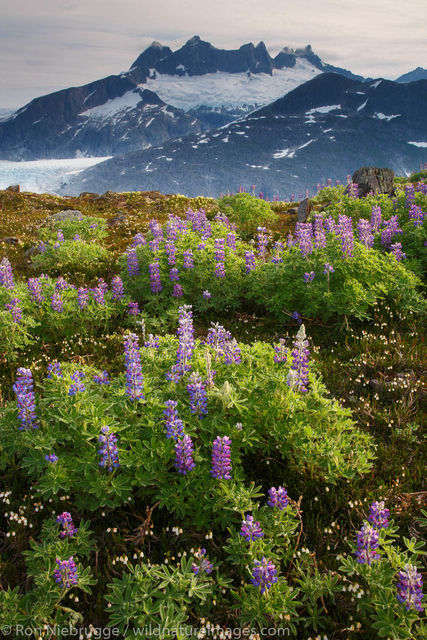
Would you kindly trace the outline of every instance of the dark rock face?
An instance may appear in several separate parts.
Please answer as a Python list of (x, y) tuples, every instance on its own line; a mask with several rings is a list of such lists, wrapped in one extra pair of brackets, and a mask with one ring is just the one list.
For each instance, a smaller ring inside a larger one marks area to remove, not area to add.
[(352, 181), (359, 185), (359, 197), (364, 197), (368, 192), (391, 194), (394, 186), (394, 171), (386, 168), (368, 167), (362, 167), (353, 174)]
[(311, 203), (309, 198), (306, 198), (300, 202), (298, 207), (297, 214), (297, 218), (298, 222), (305, 223), (307, 220), (309, 216), (311, 209)]
[(407, 141), (424, 141), (427, 128), (427, 81), (403, 84), (383, 80), (370, 83), (357, 82), (336, 74), (320, 74), (275, 102), (219, 129), (168, 142), (157, 148), (126, 154), (96, 165), (78, 174), (62, 191), (66, 194), (79, 193), (83, 190), (145, 191), (155, 189), (167, 193), (179, 192), (189, 196), (206, 195), (216, 197), (228, 191), (235, 192), (242, 184), (248, 191), (252, 183), (271, 200), (277, 195), (282, 199), (294, 193), (297, 200), (304, 199), (299, 194), (307, 188), (314, 193), (318, 182), (325, 183), (328, 177), (345, 183), (346, 176), (362, 165), (380, 167), (390, 162), (389, 167), (397, 173), (416, 169), (425, 159), (425, 149)]

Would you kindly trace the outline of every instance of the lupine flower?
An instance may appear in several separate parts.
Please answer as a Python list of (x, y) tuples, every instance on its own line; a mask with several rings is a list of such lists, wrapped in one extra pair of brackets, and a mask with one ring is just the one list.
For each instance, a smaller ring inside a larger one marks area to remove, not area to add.
[(239, 364), (241, 361), (241, 351), (236, 340), (234, 338), (231, 340), (224, 343), (223, 350), (223, 355), (225, 364)]
[(189, 379), (189, 383), (187, 386), (187, 390), (190, 396), (190, 409), (191, 413), (196, 414), (200, 419), (207, 414), (207, 397), (205, 385), (200, 375), (194, 372), (193, 372)]
[(212, 468), (210, 472), (213, 477), (220, 479), (231, 479), (231, 449), (230, 449), (232, 442), (227, 436), (221, 437), (218, 436), (213, 442), (212, 455)]
[(112, 298), (116, 300), (120, 300), (123, 299), (124, 295), (124, 288), (122, 280), (119, 276), (114, 276), (111, 282)]
[(194, 261), (193, 254), (191, 250), (189, 250), (183, 252), (183, 268), (186, 269), (192, 269), (194, 266)]
[(236, 249), (236, 236), (234, 232), (231, 232), (227, 234), (226, 239), (226, 243), (229, 248), (233, 251), (237, 250)]
[(147, 242), (143, 234), (142, 233), (138, 233), (134, 236), (133, 241), (131, 246), (134, 248), (140, 245), (145, 245), (148, 243)]
[(322, 249), (326, 247), (326, 235), (324, 227), (324, 223), (323, 214), (317, 212), (314, 216), (314, 225), (313, 223), (314, 230), (315, 248)]
[(148, 339), (144, 344), (145, 347), (150, 348), (157, 348), (157, 350), (160, 346), (159, 342), (159, 338), (157, 336), (153, 336), (153, 334), (149, 334)]
[(390, 247), (392, 255), (395, 257), (397, 261), (401, 261), (402, 259), (406, 258), (406, 254), (402, 251), (402, 244), (400, 243), (395, 243), (390, 246)]
[(215, 266), (215, 275), (217, 278), (221, 278), (225, 277), (226, 273), (225, 272), (225, 267), (223, 262), (217, 262)]
[(203, 242), (199, 243), (199, 244), (196, 249), (200, 251), (201, 251), (205, 249), (206, 249), (206, 244)]
[(59, 243), (64, 242), (64, 235), (61, 229), (57, 231), (57, 240)]
[(245, 262), (246, 274), (248, 274), (253, 270), (255, 269), (255, 254), (251, 251), (246, 251), (245, 254)]
[(274, 254), (271, 260), (273, 263), (278, 264), (283, 262), (283, 260), (280, 256), (281, 252), (284, 248), (284, 244), (280, 241), (276, 241), (273, 246), (273, 250)]
[(47, 367), (48, 373), (47, 377), (48, 379), (52, 379), (54, 375), (59, 378), (63, 378), (63, 376), (60, 363), (56, 360), (55, 360), (50, 363), (49, 363)]
[(179, 281), (179, 270), (176, 268), (171, 268), (170, 271), (169, 275), (170, 279), (172, 282), (177, 281)]
[(252, 576), (251, 583), (256, 587), (260, 587), (261, 594), (264, 594), (278, 580), (276, 568), (272, 561), (267, 560), (264, 556), (261, 561), (255, 560), (253, 569), (252, 570)]
[(63, 301), (60, 293), (56, 291), (52, 294), (51, 301), (51, 308), (55, 311), (59, 313), (63, 312)]
[(154, 238), (157, 240), (163, 240), (163, 231), (161, 226), (156, 219), (152, 218), (149, 222), (149, 227), (152, 233)]
[(165, 253), (168, 257), (168, 264), (172, 266), (173, 265), (175, 265), (176, 261), (176, 247), (174, 243), (172, 242), (166, 242), (164, 246)]
[(128, 314), (131, 315), (137, 316), (140, 312), (140, 310), (137, 302), (132, 302), (128, 303)]
[(180, 437), (184, 436), (184, 431), (183, 424), (182, 420), (178, 417), (177, 405), (177, 401), (171, 400), (166, 400), (165, 405), (166, 409), (163, 410), (164, 417), (166, 428), (166, 438), (172, 438), (177, 441)]
[(224, 355), (224, 346), (226, 342), (231, 340), (232, 336), (230, 332), (226, 330), (223, 326), (218, 323), (211, 323), (212, 325), (208, 331), (206, 342), (207, 344), (212, 346), (214, 350), (216, 357), (220, 357)]
[(85, 374), (79, 371), (75, 371), (71, 376), (73, 382), (69, 388), (68, 393), (69, 396), (75, 396), (77, 392), (81, 392), (85, 391), (86, 387), (81, 381), (85, 378)]
[(93, 381), (98, 384), (102, 385), (102, 384), (106, 385), (110, 384), (108, 371), (104, 370), (101, 374), (95, 374), (93, 377)]
[(398, 572), (398, 582), (397, 587), (398, 591), (397, 598), (400, 602), (404, 604), (407, 611), (411, 610), (412, 608), (419, 612), (423, 612), (424, 609), (421, 603), (424, 596), (422, 590), (423, 584), (422, 577), (415, 566), (410, 564), (406, 564), (403, 569)]
[(77, 294), (77, 302), (80, 309), (83, 310), (88, 304), (89, 300), (88, 289), (82, 287), (78, 289)]
[(215, 246), (215, 250), (214, 254), (216, 262), (224, 262), (225, 258), (224, 244), (225, 242), (224, 238), (217, 238), (214, 240)]
[(407, 208), (410, 208), (414, 202), (415, 196), (415, 189), (413, 184), (409, 184), (411, 185), (406, 185), (404, 189), (406, 198), (406, 203), (405, 203)]
[(61, 589), (68, 589), (78, 584), (78, 578), (77, 569), (76, 565), (73, 560), (73, 555), (67, 560), (60, 561), (62, 560), (56, 558), (57, 567), (54, 571), (54, 577), (55, 581)]
[(304, 325), (302, 324), (296, 336), (294, 343), (294, 348), (291, 354), (292, 356), (292, 363), (287, 382), (290, 387), (295, 387), (302, 392), (306, 392), (309, 383), (308, 374), (308, 365), (310, 352), (309, 352)]
[(98, 286), (92, 289), (91, 290), (95, 303), (99, 305), (100, 306), (104, 306), (105, 304), (104, 289)]
[(387, 527), (389, 523), (388, 520), (389, 513), (389, 509), (385, 508), (384, 501), (374, 501), (371, 506), (369, 515), (368, 519), (375, 528), (379, 529)]
[(12, 318), (14, 323), (18, 324), (21, 322), (22, 318), (22, 311), (20, 307), (19, 308), (20, 300), (20, 299), (15, 297), (10, 300), (10, 302), (5, 304), (5, 308), (11, 312)]
[(357, 224), (359, 242), (368, 247), (372, 248), (374, 241), (374, 237), (372, 231), (371, 224), (368, 219), (360, 218)]
[(110, 433), (108, 425), (101, 428), (101, 433), (98, 438), (98, 442), (101, 444), (101, 448), (98, 450), (98, 454), (101, 455), (101, 460), (98, 464), (103, 468), (107, 468), (110, 473), (115, 468), (119, 467), (117, 440), (116, 434)]
[(176, 441), (175, 446), (175, 467), (179, 473), (185, 475), (195, 467), (195, 464), (192, 455), (194, 448), (190, 435), (184, 435)]
[(192, 570), (196, 576), (199, 572), (209, 574), (213, 571), (213, 566), (212, 564), (208, 559), (204, 557), (206, 553), (206, 549), (202, 548), (194, 555), (199, 560), (199, 564), (192, 563)]
[(243, 520), (240, 532), (239, 533), (248, 543), (264, 536), (264, 533), (261, 528), (259, 521), (254, 521), (253, 516), (247, 514), (245, 520)]
[(298, 323), (299, 324), (301, 325), (302, 321), (302, 318), (298, 311), (294, 311), (291, 315), (291, 318), (295, 319)]
[(203, 295), (204, 300), (205, 299), (210, 299), (211, 297), (211, 293), (207, 290), (205, 290), (202, 295)]
[(289, 503), (289, 499), (286, 490), (281, 486), (277, 487), (279, 488), (272, 487), (268, 490), (269, 498), (267, 505), (273, 508), (278, 508), (280, 511), (287, 507)]
[(58, 457), (53, 453), (49, 454), (48, 453), (45, 457), (45, 460), (53, 464), (54, 464), (58, 461)]
[(305, 258), (313, 252), (313, 231), (311, 223), (301, 223), (297, 222), (296, 224), (295, 235), (302, 254)]
[(422, 224), (423, 223), (424, 215), (426, 215), (422, 212), (422, 208), (418, 205), (412, 204), (409, 211), (409, 220), (413, 222), (414, 226), (418, 226)]
[(279, 341), (279, 344), (274, 345), (274, 349), (275, 353), (273, 359), (276, 363), (286, 362), (287, 358), (288, 349), (285, 346), (285, 341), (282, 337)]
[(403, 233), (399, 226), (399, 222), (397, 214), (396, 216), (392, 216), (389, 220), (384, 222), (384, 227), (381, 234), (381, 243), (386, 246), (389, 246), (393, 237), (397, 234)]
[(370, 565), (374, 561), (380, 558), (380, 556), (377, 550), (378, 546), (379, 534), (377, 529), (365, 522), (361, 529), (357, 534), (357, 550), (355, 554), (357, 558), (357, 562), (361, 564), (366, 564)]
[(305, 283), (309, 283), (312, 282), (316, 275), (314, 271), (310, 271), (312, 272), (306, 272), (304, 275), (304, 281)]
[(336, 233), (337, 229), (337, 225), (333, 217), (332, 216), (328, 216), (324, 221), (324, 226), (327, 232), (330, 233)]
[(69, 537), (67, 538), (73, 537), (76, 532), (77, 534), (77, 529), (74, 525), (72, 519), (71, 514), (67, 512), (63, 512), (62, 514), (57, 516), (56, 521), (59, 525), (60, 523), (63, 527), (63, 531), (61, 531), (59, 535), (61, 539), (62, 538)]
[(18, 430), (36, 429), (39, 427), (35, 409), (35, 394), (33, 388), (33, 382), (31, 370), (23, 368), (18, 368), (17, 372), (18, 376), (13, 388), (14, 391), (17, 398), (17, 405), (19, 410), (18, 417), (22, 423)]
[(183, 296), (183, 291), (182, 287), (180, 283), (176, 283), (173, 285), (173, 289), (172, 296), (176, 298), (179, 298)]
[(47, 246), (45, 242), (41, 241), (40, 241), (37, 247), (37, 249), (40, 253), (44, 253), (47, 249)]
[(324, 265), (324, 269), (323, 274), (335, 273), (333, 272), (335, 271), (332, 265), (328, 263), (325, 263)]
[(129, 276), (135, 276), (139, 275), (140, 270), (137, 256), (136, 249), (130, 248), (127, 252), (127, 267)]
[(65, 290), (69, 288), (69, 285), (65, 279), (61, 276), (59, 276), (56, 280), (55, 286), (55, 290), (60, 291)]
[(267, 250), (267, 246), (269, 241), (267, 230), (265, 227), (257, 227), (257, 243), (258, 255), (259, 259), (264, 260), (266, 255)]
[(349, 197), (353, 199), (357, 199), (359, 196), (359, 188), (357, 183), (350, 182), (348, 186), (348, 193)]
[(149, 274), (151, 291), (154, 293), (160, 292), (163, 288), (161, 283), (160, 274), (160, 268), (158, 262), (154, 262), (149, 265)]
[(139, 401), (144, 399), (143, 388), (143, 379), (140, 354), (138, 339), (137, 334), (130, 333), (124, 337), (124, 341), (126, 370), (126, 394), (134, 401)]
[(338, 228), (338, 234), (341, 239), (341, 244), (342, 248), (343, 258), (348, 258), (353, 257), (354, 239), (352, 220), (351, 216), (339, 215)]
[(194, 348), (194, 330), (192, 318), (191, 305), (184, 305), (179, 308), (179, 326), (177, 332), (179, 342), (176, 359), (176, 364), (172, 366), (171, 371), (166, 373), (166, 379), (170, 381), (177, 382), (191, 369), (191, 365), (189, 364)]
[(382, 220), (382, 215), (381, 208), (382, 207), (373, 205), (371, 211), (371, 220), (370, 222), (372, 230), (375, 233), (379, 231), (381, 226)]
[(27, 283), (27, 288), (30, 293), (32, 301), (40, 305), (45, 299), (42, 293), (42, 282), (40, 278), (30, 278)]

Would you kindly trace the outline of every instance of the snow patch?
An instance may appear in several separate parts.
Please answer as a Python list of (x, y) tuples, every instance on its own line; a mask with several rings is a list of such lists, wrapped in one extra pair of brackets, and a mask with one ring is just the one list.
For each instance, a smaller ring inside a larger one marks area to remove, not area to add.
[(420, 142), (410, 141), (407, 143), (417, 147), (423, 148), (427, 148), (427, 142)]
[(400, 114), (390, 115), (386, 115), (380, 112), (376, 113), (373, 116), (380, 120), (384, 120), (389, 121), (397, 117), (399, 117), (402, 115)]
[(372, 88), (376, 88), (381, 84), (382, 80), (379, 80), (370, 85)]
[(117, 121), (128, 111), (133, 109), (143, 100), (139, 92), (129, 91), (120, 97), (109, 100), (105, 103), (82, 112), (79, 116), (102, 121), (110, 119)]
[(367, 99), (366, 101), (361, 104), (357, 109), (357, 111), (361, 111), (366, 105), (368, 101)]
[(313, 108), (305, 112), (307, 116), (308, 115), (311, 115), (315, 113), (328, 113), (331, 111), (341, 109), (341, 105), (340, 104), (337, 104), (333, 105), (322, 106), (314, 108)]

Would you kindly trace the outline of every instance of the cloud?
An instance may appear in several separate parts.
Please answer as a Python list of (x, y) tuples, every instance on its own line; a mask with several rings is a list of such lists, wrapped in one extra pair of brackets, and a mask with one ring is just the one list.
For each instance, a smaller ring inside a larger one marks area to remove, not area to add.
[(36, 96), (71, 86), (79, 85), (127, 69), (140, 52), (156, 39), (175, 49), (196, 33), (218, 47), (235, 48), (248, 41), (256, 43), (263, 39), (273, 56), (285, 45), (296, 47), (311, 44), (316, 53), (327, 62), (348, 68), (357, 73), (368, 76), (393, 78), (417, 66), (427, 66), (427, 41), (425, 37), (425, 25), (427, 21), (427, 3), (423, 0), (411, 0), (411, 4), (392, 2), (388, 0), (335, 0), (299, 0), (271, 0), (263, 4), (256, 0), (123, 0), (72, 0), (61, 2), (57, 0), (41, 0), (31, 3), (26, 0), (0, 0), (0, 81), (2, 88), (0, 107), (18, 107)]

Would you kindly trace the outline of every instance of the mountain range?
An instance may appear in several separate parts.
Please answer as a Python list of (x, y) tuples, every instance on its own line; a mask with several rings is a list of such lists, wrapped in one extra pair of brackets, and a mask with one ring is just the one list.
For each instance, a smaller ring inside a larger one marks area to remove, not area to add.
[(219, 49), (195, 36), (175, 52), (157, 42), (153, 42), (134, 62), (128, 71), (101, 79), (80, 87), (74, 87), (37, 98), (15, 112), (0, 117), (0, 159), (29, 160), (47, 158), (65, 158), (82, 156), (109, 156), (158, 145), (168, 140), (220, 126), (269, 103), (322, 72), (335, 71), (349, 77), (361, 79), (350, 72), (324, 63), (313, 51), (311, 46), (295, 50), (286, 47), (272, 59), (262, 41), (255, 47), (251, 42), (235, 50)]
[(359, 82), (335, 73), (322, 73), (271, 104), (213, 131), (203, 132), (167, 142), (158, 147), (114, 157), (82, 172), (64, 187), (63, 193), (76, 194), (82, 191), (100, 191), (107, 190), (126, 191), (156, 189), (165, 193), (178, 192), (191, 196), (200, 194), (216, 196), (229, 190), (235, 192), (241, 185), (248, 189), (253, 184), (269, 198), (297, 193), (329, 178), (344, 180), (347, 174), (364, 165), (387, 166), (402, 174), (418, 167), (427, 155), (427, 80), (404, 84), (383, 80)]

